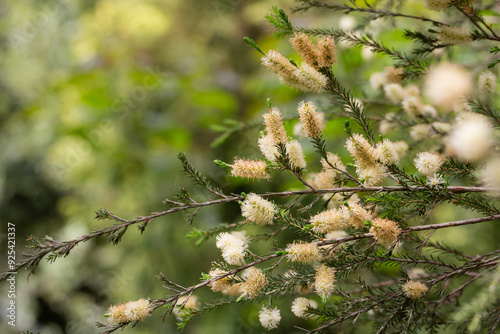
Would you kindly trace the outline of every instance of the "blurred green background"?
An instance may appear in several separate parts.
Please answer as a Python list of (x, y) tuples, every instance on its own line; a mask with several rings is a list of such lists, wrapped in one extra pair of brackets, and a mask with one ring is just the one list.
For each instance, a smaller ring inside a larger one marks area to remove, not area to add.
[[(268, 97), (287, 115), (293, 115), (297, 103), (306, 97), (284, 86), (260, 65), (260, 56), (244, 44), (243, 37), (248, 36), (256, 40), (264, 50), (278, 49), (289, 56), (291, 49), (286, 40), (276, 40), (264, 18), (273, 4), (288, 9), (293, 1), (193, 0), (48, 0), (5, 0), (0, 3), (0, 148), (0, 220), (3, 227), (9, 222), (16, 224), (17, 256), (21, 255), (27, 237), (49, 235), (58, 240), (68, 240), (105, 226), (110, 222), (92, 220), (98, 208), (105, 208), (122, 217), (129, 218), (165, 209), (161, 201), (189, 183), (182, 174), (175, 154), (185, 151), (191, 163), (229, 192), (283, 190), (298, 186), (293, 179), (280, 175), (274, 183), (256, 182), (251, 188), (242, 181), (232, 180), (230, 184), (225, 172), (210, 162), (217, 158), (231, 163), (234, 156), (251, 158), (260, 157), (257, 145), (258, 127), (236, 135), (217, 147), (209, 145), (219, 136), (212, 127), (232, 119), (240, 121), (260, 121)], [(185, 222), (187, 214), (175, 214), (150, 223), (142, 237), (135, 228), (129, 230), (117, 247), (100, 238), (78, 246), (69, 257), (50, 264), (43, 262), (27, 283), (25, 272), (17, 276), (18, 319), (15, 331), (1, 320), (0, 333), (15, 333), (28, 329), (45, 333), (96, 333), (95, 321), (101, 321), (109, 305), (146, 297), (159, 298), (168, 293), (154, 277), (162, 272), (169, 278), (186, 286), (198, 283), (201, 272), (209, 272), (211, 262), (221, 256), (212, 241), (198, 248), (185, 237), (192, 226)], [(184, 333), (249, 333), (262, 331), (258, 319), (259, 305), (247, 304), (197, 319), (188, 326)], [(336, 72), (349, 87), (359, 87), (373, 73), (392, 63), (389, 59), (344, 46)], [(235, 204), (203, 210), (194, 221), (201, 229), (239, 221), (239, 207)], [(177, 333), (174, 318), (169, 315), (162, 324), (160, 311), (155, 313), (129, 332), (140, 333)], [(317, 12), (292, 16), (301, 25), (337, 26), (341, 16), (337, 14), (318, 18)], [(326, 129), (331, 145), (338, 145), (340, 154), (345, 156), (342, 121), (331, 121)], [(282, 312), (282, 325), (274, 332), (293, 333), (291, 312)], [(396, 46), (403, 42), (399, 33), (385, 36)], [(1, 286), (1, 307), (5, 306), (5, 286)], [(0, 242), (4, 250), (6, 228), (2, 228)], [(200, 290), (200, 297), (211, 298), (211, 291)], [(312, 147), (308, 146), (305, 153), (312, 155)], [(310, 168), (319, 172), (319, 165)], [(291, 134), (293, 122), (288, 125)]]
[[(122, 217), (129, 218), (165, 209), (161, 201), (189, 183), (182, 174), (175, 154), (185, 151), (192, 163), (223, 186), (228, 182), (225, 173), (210, 162), (217, 158), (230, 161), (234, 155), (257, 156), (256, 145), (241, 139), (210, 150), (210, 143), (219, 135), (210, 128), (228, 118), (246, 121), (258, 120), (265, 107), (265, 99), (272, 93), (277, 102), (290, 102), (299, 94), (282, 86), (260, 67), (260, 56), (244, 45), (243, 37), (249, 35), (272, 47), (276, 42), (264, 17), (272, 5), (264, 1), (103, 0), (99, 1), (79, 0), (21, 1), (14, 0), (0, 2), (0, 122), (1, 126), (0, 139), (0, 216), (3, 227), (8, 222), (16, 224), (17, 256), (21, 255), (28, 235), (49, 235), (58, 240), (68, 240), (110, 224), (93, 220), (94, 212), (103, 207)], [(119, 246), (112, 246), (103, 239), (93, 240), (76, 248), (67, 259), (61, 259), (51, 264), (43, 262), (27, 284), (25, 272), (17, 276), (17, 326), (14, 331), (1, 319), (0, 333), (13, 333), (28, 329), (45, 333), (96, 333), (95, 320), (105, 321), (103, 316), (109, 305), (145, 297), (158, 298), (168, 293), (155, 278), (161, 271), (171, 279), (187, 286), (197, 282), (202, 272), (208, 272), (211, 261), (220, 256), (214, 245), (208, 243), (199, 249), (184, 237), (192, 227), (185, 222), (186, 215), (178, 214), (154, 221), (142, 236), (136, 229), (130, 229)], [(246, 318), (221, 314), (195, 322), (184, 332), (233, 333), (237, 327), (257, 326), (256, 309), (249, 308)], [(134, 333), (177, 332), (173, 316), (161, 323), (161, 311), (134, 328)], [(205, 210), (196, 222), (201, 228), (237, 219), (238, 209), (235, 205), (229, 214), (216, 209)], [(292, 1), (279, 1), (273, 4), (288, 6)], [(3, 285), (1, 299), (8, 303)]]

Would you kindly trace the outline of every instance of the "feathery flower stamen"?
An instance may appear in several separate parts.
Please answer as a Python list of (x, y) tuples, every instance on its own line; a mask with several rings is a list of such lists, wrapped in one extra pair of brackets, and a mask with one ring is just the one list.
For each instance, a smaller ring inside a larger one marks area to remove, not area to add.
[(248, 194), (246, 199), (241, 205), (242, 216), (246, 218), (250, 221), (255, 223), (259, 225), (269, 225), (273, 224), (273, 218), (278, 212), (275, 204), (271, 202), (264, 199), (258, 195), (253, 193)]

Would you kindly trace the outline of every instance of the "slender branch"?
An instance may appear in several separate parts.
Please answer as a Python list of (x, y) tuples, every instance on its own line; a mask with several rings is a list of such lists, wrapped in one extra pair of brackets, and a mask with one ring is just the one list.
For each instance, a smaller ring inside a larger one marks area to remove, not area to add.
[[(181, 297), (187, 295), (190, 297), (194, 291), (204, 286), (206, 286), (214, 282), (223, 278), (231, 276), (248, 268), (281, 256), (276, 254), (272, 254), (266, 257), (263, 257), (253, 262), (248, 264), (232, 270), (220, 275), (214, 277), (208, 280), (205, 280), (198, 284), (191, 286), (176, 294), (165, 298), (161, 298), (152, 300), (150, 302), (153, 306), (151, 311), (154, 311), (162, 306), (167, 304), (174, 303)], [(104, 332), (104, 334), (112, 333), (118, 329), (123, 328), (130, 323), (124, 323), (114, 326), (109, 326), (107, 331)], [(187, 300), (181, 306), (181, 308), (186, 304)], [(100, 323), (103, 325), (108, 325), (110, 324)], [(169, 309), (172, 310), (173, 306)]]
[[(402, 235), (405, 235), (411, 232), (426, 230), (438, 229), (459, 226), (474, 224), (490, 221), (498, 220), (500, 219), (500, 215), (495, 215), (491, 216), (464, 220), (456, 221), (444, 223), (427, 225), (416, 226), (407, 228), (402, 230)], [(321, 246), (335, 244), (339, 244), (344, 242), (366, 238), (371, 238), (375, 235), (372, 233), (364, 233), (366, 234), (357, 235), (334, 239), (320, 241), (316, 245)]]
[[(39, 242), (33, 238), (30, 238), (38, 252), (24, 254), (24, 259), (17, 263), (12, 267), (0, 274), (0, 281), (5, 280), (11, 272), (16, 272), (25, 266), (25, 269), (32, 268), (30, 276), (38, 265), (42, 258), (53, 255), (51, 261), (60, 256), (66, 257), (72, 249), (82, 242), (108, 234), (108, 239), (116, 244), (129, 226), (139, 223), (147, 223), (159, 217), (176, 212), (191, 209), (243, 200), (243, 196), (233, 194), (232, 196), (200, 203), (191, 203), (176, 207), (160, 212), (155, 212), (148, 216), (139, 217), (134, 220), (128, 220), (119, 217), (110, 212), (104, 210), (103, 215), (108, 218), (111, 218), (122, 223), (98, 230), (91, 233), (69, 241), (61, 242), (46, 238), (44, 243)], [(372, 192), (386, 192), (403, 191), (428, 190), (428, 188), (416, 186), (411, 187), (395, 186), (381, 186), (377, 187), (349, 187), (325, 189), (316, 189), (296, 191), (272, 192), (259, 195), (264, 198), (279, 197), (285, 197), (312, 194), (341, 193)], [(412, 231), (416, 231), (441, 228), (462, 225), (471, 224), (498, 219), (500, 215), (496, 215), (486, 217), (454, 222), (439, 224), (418, 226), (405, 229), (402, 233), (408, 233)], [(495, 192), (496, 190), (491, 188), (477, 187), (461, 187), (451, 186), (446, 189), (454, 193), (483, 192)], [(373, 237), (371, 233), (330, 240), (322, 241), (320, 245), (336, 244), (352, 240)]]
[(424, 17), (418, 16), (409, 15), (401, 13), (384, 10), (378, 10), (371, 7), (363, 8), (357, 6), (353, 7), (346, 5), (341, 5), (322, 3), (318, 1), (308, 1), (305, 5), (294, 8), (295, 12), (299, 11), (306, 10), (313, 7), (320, 8), (324, 8), (331, 9), (339, 11), (344, 11), (347, 15), (351, 12), (365, 12), (375, 14), (378, 16), (384, 16), (401, 17), (406, 18), (413, 19), (425, 22), (429, 22), (437, 26), (447, 26), (447, 24)]

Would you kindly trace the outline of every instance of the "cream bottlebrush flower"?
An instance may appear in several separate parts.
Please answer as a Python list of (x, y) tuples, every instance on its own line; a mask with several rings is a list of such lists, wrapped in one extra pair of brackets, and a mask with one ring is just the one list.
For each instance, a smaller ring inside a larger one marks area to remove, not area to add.
[(152, 307), (150, 303), (147, 299), (139, 299), (139, 300), (117, 305), (112, 306), (108, 309), (107, 314), (111, 319), (111, 322), (118, 324), (123, 323), (141, 320), (149, 316), (152, 311)]
[(433, 129), (437, 132), (441, 134), (448, 133), (450, 130), (451, 132), (452, 127), (450, 123), (440, 122), (434, 122), (431, 124)]
[(387, 248), (397, 241), (398, 237), (402, 230), (399, 228), (397, 223), (386, 218), (385, 219), (379, 218), (375, 218), (372, 222), (373, 224), (369, 232), (374, 234), (374, 238), (378, 243)]
[(266, 127), (267, 134), (272, 138), (274, 145), (287, 143), (288, 139), (281, 115), (281, 114), (278, 108), (271, 108), (269, 112), (263, 115), (264, 120), (264, 124)]
[(383, 135), (385, 135), (391, 132), (397, 128), (398, 126), (397, 124), (384, 119), (385, 120), (380, 121), (379, 126), (379, 132)]
[(364, 180), (362, 185), (369, 187), (382, 183), (387, 176), (387, 173), (384, 166), (377, 164), (373, 164), (372, 166), (365, 168), (357, 167), (356, 172), (360, 178)]
[(294, 243), (292, 244), (288, 244), (286, 249), (287, 253), (287, 257), (289, 261), (301, 263), (314, 263), (320, 259), (320, 255), (318, 247), (315, 243)]
[(493, 158), (488, 160), (483, 168), (480, 173), (481, 178), (483, 182), (484, 182), (486, 186), (494, 188), (496, 191), (500, 190), (500, 156), (496, 156)]
[(345, 171), (346, 169), (341, 160), (339, 156), (331, 152), (327, 152), (327, 161), (323, 158), (321, 159), (321, 163), (325, 171), (330, 170), (334, 171), (337, 173), (339, 172), (330, 166), (331, 165), (341, 170)]
[(252, 268), (252, 269), (248, 274), (244, 283), (241, 285), (240, 290), (242, 293), (242, 297), (246, 299), (251, 299), (257, 297), (260, 293), (263, 288), (269, 283), (265, 275), (261, 270), (256, 268)]
[(353, 30), (356, 26), (356, 20), (350, 15), (343, 15), (339, 20), (338, 24), (340, 29), (346, 31)]
[(310, 181), (310, 184), (316, 189), (328, 189), (333, 187), (336, 179), (337, 173), (335, 170), (331, 169), (327, 170), (323, 170), (322, 172), (314, 174), (313, 175)]
[(454, 125), (451, 132), (447, 135), (446, 142), (447, 151), (460, 159), (465, 161), (468, 160), (473, 162), (477, 162), (489, 155), (491, 153), (491, 149), (494, 143), (493, 128), (486, 118), (481, 115), (477, 115), (463, 120)]
[(431, 100), (432, 104), (442, 108), (452, 109), (471, 93), (473, 86), (473, 81), (471, 75), (464, 69), (460, 66), (455, 64), (440, 64), (430, 70), (429, 74), (426, 75), (424, 83), (424, 94)]
[(400, 163), (399, 162), (399, 156), (395, 148), (393, 143), (389, 140), (388, 139), (384, 139), (383, 141), (377, 144), (376, 149), (376, 155), (378, 160), (387, 165), (396, 164)]
[(363, 229), (365, 221), (370, 220), (373, 218), (371, 213), (354, 200), (350, 200), (346, 205), (342, 206), (340, 210), (340, 214), (347, 225), (348, 225), (356, 229)]
[(334, 208), (329, 210), (324, 211), (314, 216), (310, 219), (310, 223), (313, 225), (312, 230), (316, 233), (322, 234), (327, 233), (333, 231), (342, 229), (346, 227), (345, 221), (339, 210)]
[(435, 118), (437, 116), (437, 112), (435, 108), (433, 106), (429, 105), (424, 105), (421, 110), (423, 116)]
[(393, 104), (397, 104), (401, 102), (405, 96), (405, 92), (402, 86), (394, 83), (384, 84), (384, 91), (386, 98), (390, 100)]
[(253, 193), (248, 194), (246, 199), (241, 205), (242, 216), (246, 218), (250, 221), (255, 223), (259, 225), (269, 225), (273, 224), (273, 218), (278, 212), (275, 204), (264, 199), (258, 195)]
[(427, 152), (419, 152), (414, 160), (414, 164), (418, 171), (428, 177), (432, 176), (438, 171), (441, 166), (443, 162), (441, 158), (437, 155)]
[(428, 9), (436, 11), (441, 11), (445, 10), (450, 6), (451, 0), (425, 0), (425, 7)]
[(397, 84), (401, 83), (404, 73), (403, 69), (401, 68), (390, 67), (386, 67), (384, 71), (385, 78), (387, 83), (392, 83)]
[(445, 183), (445, 180), (440, 176), (435, 175), (431, 177), (428, 177), (427, 180), (427, 184), (431, 185), (432, 186), (437, 186), (441, 185)]
[(354, 158), (356, 162), (359, 167), (366, 168), (371, 167), (375, 163), (376, 157), (374, 149), (368, 142), (361, 134), (354, 134), (346, 141), (346, 148)]
[(300, 122), (298, 122), (294, 125), (293, 130), (293, 136), (299, 138), (305, 138), (305, 135), (302, 129), (302, 123)]
[(291, 168), (295, 170), (296, 169), (305, 169), (307, 165), (304, 156), (302, 148), (300, 144), (297, 140), (292, 140), (286, 144), (286, 152), (289, 159), (290, 160)]
[(421, 95), (419, 87), (416, 85), (412, 84), (404, 87), (404, 92), (405, 98), (410, 97), (415, 97), (420, 99), (421, 97)]
[(248, 242), (246, 237), (242, 234), (233, 232), (231, 233), (223, 232), (218, 235), (216, 239), (216, 244), (217, 248), (221, 249), (223, 258), (228, 264), (233, 265), (240, 265), (244, 264), (245, 251), (248, 247)]
[(289, 40), (293, 48), (302, 58), (307, 64), (313, 67), (318, 67), (319, 51), (309, 38), (307, 34), (303, 33), (299, 33)]
[(257, 160), (235, 159), (234, 165), (233, 163), (232, 168), (231, 174), (235, 177), (241, 177), (251, 179), (269, 179), (269, 175), (267, 171), (267, 164), (263, 161)]
[(496, 76), (490, 71), (486, 71), (482, 73), (481, 73), (478, 80), (478, 84), (477, 88), (478, 96), (483, 100), (488, 100), (493, 93), (495, 93), (497, 85), (496, 80)]
[(242, 283), (234, 283), (236, 284), (232, 284), (228, 289), (222, 291), (223, 294), (234, 297), (239, 296), (242, 294), (241, 289)]
[(414, 139), (418, 141), (421, 141), (427, 139), (431, 136), (432, 132), (432, 126), (428, 124), (417, 124), (413, 126), (412, 126), (410, 130), (410, 136)]
[(198, 298), (195, 294), (190, 296), (183, 296), (178, 299), (172, 311), (175, 315), (177, 320), (180, 321), (184, 318), (189, 315), (191, 310), (196, 310), (199, 306), (198, 302)]
[[(231, 286), (230, 279), (227, 277), (223, 277), (214, 282), (211, 283), (207, 286), (211, 287), (211, 290), (215, 292), (222, 292), (229, 289)], [(223, 275), (227, 273), (228, 272), (219, 268), (215, 269), (210, 271), (208, 275), (210, 278), (214, 278), (218, 276)]]
[(261, 151), (268, 161), (272, 163), (276, 163), (277, 161), (277, 157), (281, 156), (280, 155), (279, 152), (271, 135), (267, 134), (258, 139), (258, 144)]
[(318, 56), (318, 67), (322, 68), (327, 67), (331, 67), (336, 60), (336, 48), (334, 40), (332, 37), (324, 37), (319, 39), (317, 44)]
[(301, 297), (297, 297), (292, 303), (292, 305), (291, 309), (294, 314), (295, 315), (300, 318), (306, 319), (314, 317), (314, 315), (306, 314), (306, 311), (310, 308), (317, 308), (317, 303), (313, 300)]
[(384, 87), (383, 86), (387, 83), (385, 74), (382, 72), (376, 72), (372, 74), (369, 79), (370, 86), (376, 91), (377, 91)]
[(300, 89), (304, 91), (311, 91), (317, 93), (325, 92), (328, 81), (328, 78), (324, 75), (312, 67), (305, 63), (302, 63), (300, 67), (295, 70), (296, 83), (295, 87)]
[(422, 102), (419, 97), (411, 96), (407, 96), (403, 99), (402, 103), (402, 107), (404, 111), (405, 111), (407, 115), (414, 118), (422, 115), (423, 113), (423, 106)]
[(348, 233), (342, 230), (336, 230), (338, 231), (333, 231), (326, 234), (324, 238), (325, 240), (329, 240), (334, 239), (343, 238), (348, 236)]
[(330, 297), (333, 292), (335, 285), (335, 269), (323, 264), (316, 269), (314, 288), (315, 292), (324, 300)]
[(280, 310), (276, 308), (273, 309), (263, 306), (259, 313), (259, 320), (261, 324), (264, 328), (268, 330), (272, 329), (277, 328), (281, 320)]
[(423, 297), (427, 292), (428, 291), (428, 287), (422, 283), (418, 281), (410, 280), (402, 286), (402, 290), (408, 298), (415, 299), (419, 299)]
[(408, 144), (404, 141), (398, 141), (393, 143), (395, 149), (399, 157), (402, 157), (406, 155), (409, 149), (409, 148)]
[(472, 40), (472, 36), (469, 31), (458, 27), (442, 26), (442, 27), (439, 33), (440, 37), (440, 42), (444, 44), (459, 45), (465, 45), (469, 44)]
[(316, 111), (316, 105), (312, 102), (305, 102), (303, 101), (299, 103), (298, 108), (299, 117), (302, 124), (302, 130), (307, 137), (312, 138), (320, 137), (321, 136), (325, 126), (325, 122), (323, 114)]
[(175, 310), (179, 311), (180, 307), (184, 304), (184, 308), (187, 309), (196, 309), (199, 307), (198, 298), (196, 295), (191, 295), (190, 297), (187, 296), (183, 296), (178, 299), (175, 306), (174, 311), (175, 313)]
[(279, 76), (280, 80), (286, 82), (290, 82), (295, 80), (295, 73), (296, 67), (287, 59), (282, 55), (278, 52), (270, 49), (262, 59), (262, 64), (274, 72)]

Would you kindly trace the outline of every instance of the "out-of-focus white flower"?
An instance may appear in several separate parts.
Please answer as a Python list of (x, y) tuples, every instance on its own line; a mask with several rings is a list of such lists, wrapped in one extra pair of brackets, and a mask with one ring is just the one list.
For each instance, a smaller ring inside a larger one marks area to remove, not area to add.
[(424, 84), (424, 93), (431, 101), (436, 106), (447, 109), (451, 109), (470, 94), (473, 88), (473, 81), (470, 73), (460, 66), (455, 64), (440, 64), (430, 70), (429, 74), (426, 76)]
[(486, 118), (478, 114), (458, 122), (453, 128), (446, 139), (447, 151), (462, 160), (468, 160), (474, 162), (480, 161), (491, 153), (491, 148), (494, 144), (494, 140), (492, 127)]

